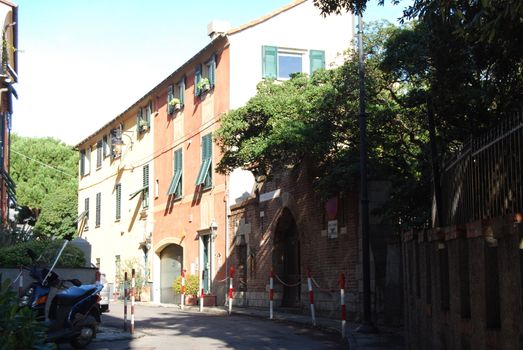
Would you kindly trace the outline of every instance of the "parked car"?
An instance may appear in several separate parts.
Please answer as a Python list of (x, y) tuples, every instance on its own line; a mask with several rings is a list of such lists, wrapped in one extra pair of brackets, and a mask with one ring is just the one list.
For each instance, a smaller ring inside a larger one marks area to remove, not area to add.
[(100, 306), (100, 311), (103, 312), (110, 312), (109, 308), (110, 292), (110, 286), (107, 282), (106, 278), (105, 273), (101, 273), (100, 276), (100, 282), (103, 286), (103, 289), (99, 292), (101, 299), (99, 302)]

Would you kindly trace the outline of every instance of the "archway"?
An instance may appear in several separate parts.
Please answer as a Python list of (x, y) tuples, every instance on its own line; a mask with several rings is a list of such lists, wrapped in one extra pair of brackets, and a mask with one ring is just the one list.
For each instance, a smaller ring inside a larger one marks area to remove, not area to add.
[(300, 281), (301, 277), (300, 264), (300, 245), (298, 232), (294, 218), (289, 210), (285, 207), (279, 219), (275, 230), (274, 239), (273, 266), (276, 273), (284, 283), (283, 286), (282, 307), (299, 307), (301, 290)]
[(163, 249), (160, 254), (160, 302), (165, 303), (180, 303), (180, 295), (175, 293), (172, 287), (175, 281), (181, 274), (183, 266), (183, 249), (181, 246), (174, 244), (170, 244)]

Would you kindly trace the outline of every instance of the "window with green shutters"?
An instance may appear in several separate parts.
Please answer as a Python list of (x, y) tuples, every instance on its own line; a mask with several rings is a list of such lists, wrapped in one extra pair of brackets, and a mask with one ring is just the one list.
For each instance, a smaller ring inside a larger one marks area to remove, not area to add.
[(109, 156), (110, 152), (109, 151), (108, 136), (106, 135), (104, 135), (102, 140), (103, 146), (102, 144), (103, 152), (103, 157), (105, 157)]
[(172, 101), (174, 98), (174, 90), (173, 85), (169, 85), (168, 87), (167, 94), (167, 114), (170, 115), (174, 113), (175, 109), (175, 107)]
[(153, 106), (152, 107), (152, 102), (149, 102), (146, 107), (142, 108), (139, 108), (139, 109), (137, 113), (137, 130), (138, 134), (140, 134), (148, 131), (150, 127), (150, 123)]
[(96, 209), (95, 226), (98, 227), (99, 227), (101, 222), (101, 193), (97, 193), (96, 196)]
[(196, 186), (202, 185), (204, 189), (208, 188), (212, 186), (212, 134), (210, 133), (203, 136), (202, 139), (201, 148), (202, 160), (201, 164), (196, 181)]
[(195, 90), (194, 89), (195, 96), (203, 96), (206, 92), (211, 90), (215, 86), (216, 82), (216, 73), (217, 57), (214, 53), (209, 60), (203, 64), (198, 64), (195, 68), (195, 78), (194, 82)]
[(177, 94), (175, 93), (176, 96), (180, 101), (181, 106), (183, 107), (184, 103), (185, 95), (185, 85), (186, 85), (185, 81), (185, 77), (183, 77), (178, 83), (176, 87), (177, 87)]
[(120, 220), (121, 218), (121, 184), (116, 184), (115, 189), (115, 197), (116, 201), (115, 210), (115, 218), (116, 220)]
[(85, 226), (84, 230), (88, 230), (89, 218), (89, 199), (88, 197), (84, 199), (84, 211), (86, 212), (85, 217), (86, 215)]
[(312, 75), (316, 70), (321, 69), (325, 69), (325, 52), (321, 50), (310, 50), (309, 52), (310, 64), (310, 74)]
[(311, 74), (315, 71), (319, 69), (325, 68), (325, 52), (321, 50), (309, 50), (309, 57), (308, 72), (306, 62), (305, 62), (307, 50), (295, 49), (286, 49), (273, 46), (262, 46), (262, 78), (277, 79), (289, 79), (292, 74), (302, 72)]
[(142, 204), (142, 208), (147, 208), (149, 203), (149, 165), (147, 164), (143, 166), (143, 191)]
[(85, 150), (82, 150), (80, 153), (80, 175), (83, 176), (85, 175), (86, 161), (86, 154)]
[(183, 171), (182, 154), (182, 149), (180, 148), (174, 152), (174, 163), (173, 176), (168, 189), (167, 195), (169, 196), (174, 195), (174, 198), (181, 198), (182, 192), (182, 175)]
[(96, 165), (97, 169), (101, 168), (102, 166), (102, 142), (101, 140), (97, 142), (97, 156)]

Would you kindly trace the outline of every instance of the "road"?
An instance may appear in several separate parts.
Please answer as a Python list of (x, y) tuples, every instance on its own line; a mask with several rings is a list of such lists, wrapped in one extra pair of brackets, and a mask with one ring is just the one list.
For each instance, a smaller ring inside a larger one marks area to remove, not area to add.
[[(177, 308), (152, 305), (137, 305), (135, 309), (135, 335), (133, 339), (105, 341), (98, 340), (89, 345), (86, 349), (95, 350), (109, 349), (113, 350), (136, 349), (144, 350), (179, 349), (276, 349), (280, 350), (291, 349), (309, 350), (330, 349), (341, 349), (342, 345), (339, 339), (339, 335), (328, 333), (308, 327), (281, 321), (272, 321), (264, 318), (233, 314), (229, 316), (223, 313), (203, 313), (182, 311)], [(102, 315), (102, 322), (105, 326), (123, 328), (123, 305), (111, 305), (111, 312)], [(60, 349), (72, 349), (67, 345), (61, 345)]]

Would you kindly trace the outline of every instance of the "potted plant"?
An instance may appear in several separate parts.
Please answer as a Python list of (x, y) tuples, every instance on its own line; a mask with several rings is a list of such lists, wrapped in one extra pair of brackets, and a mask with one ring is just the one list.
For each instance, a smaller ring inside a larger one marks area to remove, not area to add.
[[(198, 300), (197, 296), (199, 291), (199, 279), (197, 275), (186, 275), (185, 280), (185, 305), (196, 305)], [(178, 294), (181, 294), (181, 276), (180, 274), (173, 284), (174, 291)]]
[(169, 114), (171, 114), (175, 111), (180, 109), (181, 107), (181, 102), (179, 98), (172, 98), (169, 102)]
[(140, 131), (144, 132), (148, 130), (149, 128), (148, 122), (144, 119), (140, 119), (139, 124)]
[(208, 78), (203, 78), (198, 82), (197, 87), (200, 91), (205, 92), (210, 90), (210, 82)]

